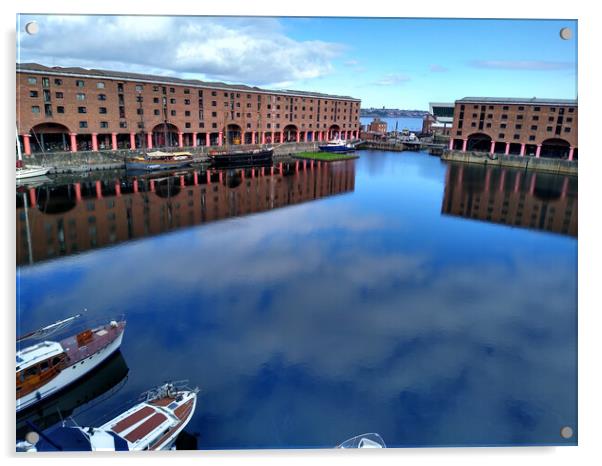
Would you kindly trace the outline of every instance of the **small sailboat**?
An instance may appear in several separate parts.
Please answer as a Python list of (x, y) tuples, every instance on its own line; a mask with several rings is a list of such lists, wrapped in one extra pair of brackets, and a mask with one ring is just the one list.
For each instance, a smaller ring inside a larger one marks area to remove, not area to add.
[[(17, 339), (17, 343), (20, 349), (16, 354), (16, 408), (17, 412), (32, 406), (49, 397), (58, 393), (91, 371), (119, 349), (126, 324), (125, 320), (115, 320), (95, 326), (88, 327), (84, 330), (55, 342), (47, 338), (72, 324), (82, 314), (78, 314), (27, 334)], [(22, 342), (33, 338), (42, 339), (39, 343), (25, 347), (20, 346)]]
[(196, 409), (198, 388), (188, 388), (185, 381), (166, 383), (142, 394), (136, 405), (98, 427), (83, 427), (76, 425), (69, 426), (65, 424), (45, 431), (34, 430), (26, 436), (26, 440), (17, 443), (17, 451), (122, 451), (171, 450), (178, 436), (190, 421)]
[(342, 449), (365, 448), (386, 448), (385, 443), (381, 436), (377, 433), (367, 433), (355, 436), (345, 441), (335, 448)]
[(51, 167), (45, 167), (37, 165), (33, 165), (29, 164), (26, 167), (23, 162), (21, 146), (20, 142), (18, 138), (18, 130), (16, 133), (16, 139), (18, 159), (16, 163), (16, 179), (19, 180), (27, 178), (32, 178), (46, 175), (50, 171)]

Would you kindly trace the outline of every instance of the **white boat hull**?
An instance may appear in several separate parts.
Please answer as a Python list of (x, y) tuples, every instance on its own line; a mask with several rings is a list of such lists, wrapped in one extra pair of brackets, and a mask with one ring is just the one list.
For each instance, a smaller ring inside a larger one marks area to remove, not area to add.
[(19, 412), (57, 393), (71, 384), (95, 368), (118, 350), (121, 344), (124, 332), (122, 331), (111, 343), (85, 359), (77, 363), (62, 370), (59, 374), (38, 390), (30, 393), (16, 400), (16, 411)]
[(33, 166), (29, 166), (25, 168), (21, 168), (16, 170), (16, 179), (31, 178), (46, 175), (50, 171), (50, 167)]

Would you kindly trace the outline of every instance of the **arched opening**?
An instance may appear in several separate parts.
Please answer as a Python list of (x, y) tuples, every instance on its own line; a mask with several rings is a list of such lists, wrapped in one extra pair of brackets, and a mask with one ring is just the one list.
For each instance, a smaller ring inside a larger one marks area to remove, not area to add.
[(533, 193), (534, 197), (542, 201), (553, 201), (559, 199), (562, 193), (562, 182), (564, 178), (557, 175), (552, 175), (544, 173), (538, 173), (535, 182)]
[(533, 144), (526, 144), (525, 147), (525, 155), (528, 156), (535, 156), (536, 154), (537, 146)]
[(178, 147), (178, 137), (179, 129), (174, 124), (168, 123), (162, 123), (155, 126), (152, 131), (153, 137), (153, 148), (161, 148)]
[(505, 154), (506, 147), (506, 143), (504, 142), (495, 142), (494, 149), (494, 153), (499, 154)]
[(70, 129), (63, 125), (56, 123), (43, 123), (32, 127), (30, 132), (31, 136), (30, 138), (31, 152), (51, 152), (70, 151)]
[(287, 125), (284, 129), (284, 142), (296, 142), (297, 138), (298, 128), (294, 125)]
[(569, 154), (570, 149), (570, 145), (567, 141), (557, 138), (544, 140), (541, 147), (540, 157), (560, 159), (567, 159)]
[(455, 150), (461, 151), (463, 148), (463, 140), (461, 139), (454, 139), (452, 149)]
[(235, 124), (228, 124), (226, 130), (226, 143), (230, 145), (241, 145), (241, 138), (242, 130), (240, 126)]
[(74, 186), (72, 185), (62, 185), (64, 186), (52, 187), (47, 187), (44, 189), (40, 189), (37, 194), (37, 206), (39, 210), (46, 214), (61, 214), (69, 211), (75, 208), (77, 201)]
[(520, 155), (521, 148), (521, 144), (519, 143), (511, 143), (510, 146), (509, 154), (514, 155)]
[(476, 133), (468, 136), (467, 147), (467, 151), (489, 152), (491, 148), (491, 141), (492, 141), (491, 137), (485, 134), (481, 133)]
[(155, 181), (155, 194), (159, 197), (166, 199), (172, 198), (176, 196), (180, 193), (181, 189), (178, 177), (169, 177), (161, 179)]
[(329, 140), (334, 139), (340, 137), (340, 135), (341, 131), (339, 126), (337, 125), (331, 125), (327, 133), (327, 139)]

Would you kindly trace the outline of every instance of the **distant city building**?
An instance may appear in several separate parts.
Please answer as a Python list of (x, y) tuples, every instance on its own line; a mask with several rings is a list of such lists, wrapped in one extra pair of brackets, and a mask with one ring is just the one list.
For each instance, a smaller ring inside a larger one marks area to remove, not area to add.
[(450, 134), (453, 123), (453, 119), (455, 104), (453, 103), (429, 103), (429, 114), (425, 115), (423, 122), (422, 132), (426, 134), (433, 134), (449, 136)]
[(387, 132), (387, 122), (382, 120), (378, 117), (373, 119), (373, 121), (369, 124), (368, 129), (369, 132), (372, 132), (384, 134)]
[(252, 144), (327, 140), (335, 137), (350, 138), (357, 137), (360, 123), (359, 116), (361, 100), (350, 97), (291, 90), (268, 90), (255, 87), (125, 72), (72, 68), (50, 67), (31, 63), (16, 65), (17, 125), (24, 153), (58, 151), (137, 149), (167, 146), (175, 147), (220, 146), (224, 144)]
[(449, 146), (450, 150), (469, 151), (480, 151), (499, 154), (555, 158), (577, 160), (578, 150), (577, 126), (578, 102), (573, 99), (537, 99), (467, 97), (456, 101), (453, 124)]

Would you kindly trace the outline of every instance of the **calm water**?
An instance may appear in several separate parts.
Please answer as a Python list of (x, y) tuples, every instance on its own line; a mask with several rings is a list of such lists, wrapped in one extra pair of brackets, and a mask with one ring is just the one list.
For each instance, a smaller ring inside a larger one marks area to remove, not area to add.
[[(448, 165), (424, 153), (359, 152), (359, 160), (322, 165), (286, 164), (269, 169), (207, 173), (202, 171), (152, 181), (107, 175), (17, 191), (17, 276), (20, 334), (86, 308), (96, 317), (125, 313), (128, 322), (120, 358), (84, 384), (62, 409), (84, 426), (166, 379), (186, 379), (202, 388), (196, 413), (186, 430), (192, 446), (202, 449), (331, 447), (361, 432), (379, 432), (389, 447), (444, 445), (576, 444), (559, 436), (560, 429), (568, 424), (577, 434), (577, 181), (573, 178), (464, 165)], [(76, 400), (97, 398), (80, 406)]]

